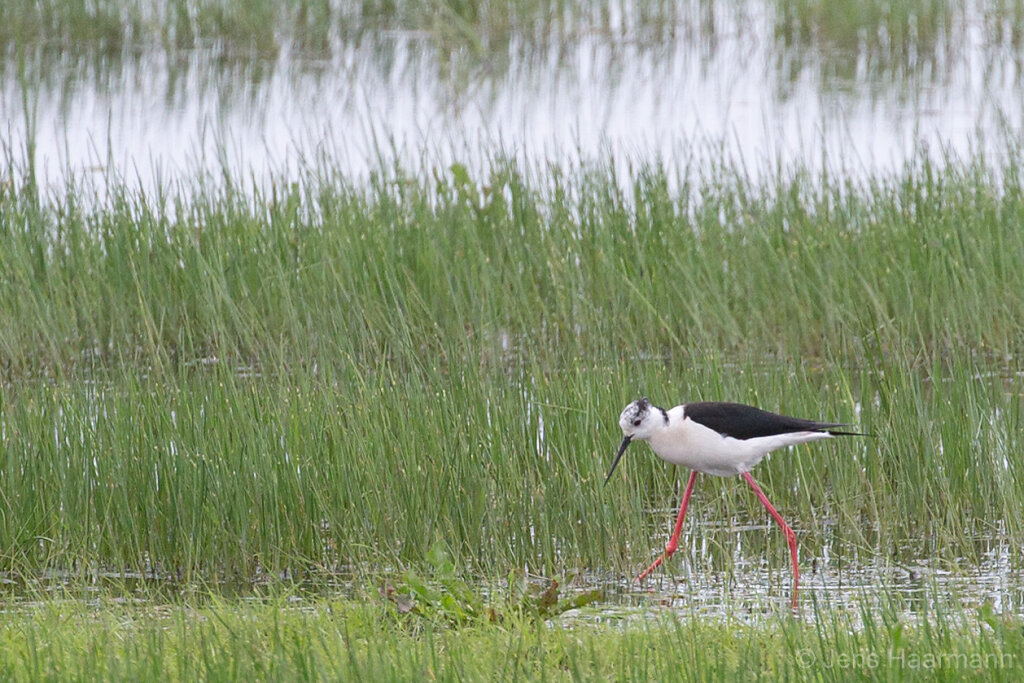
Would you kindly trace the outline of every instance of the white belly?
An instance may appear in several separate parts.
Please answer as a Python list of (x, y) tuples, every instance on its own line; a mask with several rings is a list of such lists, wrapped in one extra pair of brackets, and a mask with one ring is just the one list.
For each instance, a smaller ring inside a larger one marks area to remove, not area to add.
[(741, 440), (722, 435), (687, 418), (672, 425), (652, 435), (648, 441), (652, 449), (662, 460), (700, 472), (717, 476), (731, 476), (747, 472), (759, 463), (770, 451), (786, 446), (829, 438), (830, 434), (823, 432), (796, 432)]

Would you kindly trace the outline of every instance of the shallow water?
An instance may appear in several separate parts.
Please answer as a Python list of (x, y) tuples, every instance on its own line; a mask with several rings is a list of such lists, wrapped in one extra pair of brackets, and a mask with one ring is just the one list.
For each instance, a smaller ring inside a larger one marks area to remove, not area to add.
[[(827, 529), (823, 543), (808, 551), (801, 545), (800, 567), (799, 618), (806, 620), (841, 618), (854, 627), (866, 617), (897, 617), (906, 624), (943, 615), (969, 619), (985, 608), (996, 614), (1024, 618), (1024, 558), (1012, 552), (1012, 542), (995, 526), (998, 531), (971, 539), (982, 550), (980, 561), (936, 560), (939, 539), (921, 538), (901, 548), (860, 548), (837, 540), (836, 528)], [(560, 624), (640, 622), (668, 613), (685, 619), (724, 620), (754, 625), (790, 615), (791, 570), (784, 540), (774, 526), (731, 521), (684, 533), (678, 553), (641, 584), (614, 571), (570, 573), (560, 579), (559, 597), (565, 599), (596, 589), (604, 592), (601, 599), (553, 618)], [(338, 597), (362, 599), (367, 588), (353, 568), (309, 574), (283, 572), (246, 582), (217, 576), (187, 581), (157, 569), (144, 572), (103, 569), (84, 577), (81, 571), (51, 570), (32, 578), (6, 573), (0, 575), (0, 611), (30, 608), (46, 596), (88, 601), (106, 601), (151, 606), (178, 602), (203, 603), (215, 595), (229, 599), (260, 600), (285, 595), (297, 608), (314, 607), (325, 598)], [(484, 603), (501, 607), (506, 599), (502, 588), (488, 585), (479, 587)], [(539, 593), (551, 584), (548, 577), (531, 576), (529, 581)], [(657, 556), (661, 548), (652, 548), (647, 559), (636, 558), (637, 572)], [(710, 549), (712, 544), (730, 551), (727, 559)], [(394, 584), (401, 586), (400, 572), (395, 574)]]
[[(1000, 532), (976, 536), (970, 540), (982, 550), (979, 561), (940, 560), (936, 551), (941, 539), (922, 538), (900, 548), (862, 548), (837, 540), (837, 528), (826, 526), (826, 537), (809, 553), (801, 543), (799, 613), (802, 618), (841, 614), (857, 624), (865, 614), (895, 614), (912, 623), (924, 615), (972, 613), (986, 606), (996, 613), (1024, 617), (1024, 558), (1014, 556), (1010, 539)], [(572, 616), (595, 621), (644, 618), (664, 610), (697, 618), (729, 619), (752, 623), (790, 613), (791, 569), (784, 539), (773, 526), (730, 522), (697, 534), (684, 533), (679, 550), (669, 562), (640, 584), (631, 577), (582, 576), (581, 585), (601, 587), (606, 591), (607, 603)], [(725, 563), (708, 552), (708, 533), (734, 552)], [(651, 551), (652, 561), (661, 549)], [(798, 540), (805, 538), (797, 527)]]
[(483, 42), (453, 39), (443, 32), (398, 26), (350, 33), (329, 30), (320, 49), (309, 49), (303, 35), (280, 29), (274, 49), (232, 53), (217, 45), (185, 49), (134, 45), (113, 56), (84, 48), (30, 52), (23, 79), (10, 49), (1, 65), (0, 116), (9, 146), (19, 156), (34, 129), (33, 160), (38, 177), (53, 188), (69, 174), (100, 180), (109, 172), (148, 186), (205, 171), (216, 179), (223, 167), (240, 179), (262, 181), (325, 161), (348, 177), (363, 178), (392, 156), (413, 171), (457, 161), (484, 168), (497, 149), (532, 166), (613, 157), (624, 178), (640, 163), (661, 158), (671, 170), (710, 173), (723, 159), (735, 161), (753, 176), (773, 170), (776, 163), (840, 166), (853, 176), (900, 167), (922, 147), (965, 157), (979, 151), (995, 162), (1008, 152), (1004, 140), (1018, 136), (1024, 126), (1024, 90), (1021, 86), (1022, 47), (1014, 16), (979, 4), (924, 5), (925, 14), (902, 21), (866, 18), (851, 26), (827, 12), (799, 14), (786, 3), (691, 3), (654, 13), (638, 4), (579, 14), (538, 29), (482, 35)]

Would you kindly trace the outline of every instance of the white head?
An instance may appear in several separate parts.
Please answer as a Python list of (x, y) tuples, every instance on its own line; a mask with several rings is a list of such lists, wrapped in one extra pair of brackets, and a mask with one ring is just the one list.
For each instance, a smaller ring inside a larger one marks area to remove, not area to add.
[(645, 397), (626, 405), (619, 417), (619, 425), (624, 435), (631, 440), (646, 440), (659, 428), (663, 426), (665, 421), (665, 414), (663, 410), (650, 404), (649, 400)]
[(659, 428), (663, 427), (668, 417), (663, 409), (651, 405), (648, 399), (644, 397), (627, 405), (619, 416), (619, 425), (623, 432), (624, 437), (606, 479), (606, 485), (623, 454), (631, 441), (636, 439), (643, 440), (649, 439)]

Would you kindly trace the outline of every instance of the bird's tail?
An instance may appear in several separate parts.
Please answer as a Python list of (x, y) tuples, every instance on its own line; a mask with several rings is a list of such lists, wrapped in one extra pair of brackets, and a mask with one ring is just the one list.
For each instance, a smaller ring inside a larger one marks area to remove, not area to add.
[(872, 434), (859, 432), (839, 430), (829, 429), (824, 431), (833, 436), (860, 436), (869, 437), (873, 436)]

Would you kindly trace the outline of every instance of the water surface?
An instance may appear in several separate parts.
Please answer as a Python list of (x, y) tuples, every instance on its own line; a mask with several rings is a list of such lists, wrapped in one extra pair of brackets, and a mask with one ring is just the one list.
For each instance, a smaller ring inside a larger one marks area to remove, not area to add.
[(479, 169), (500, 152), (533, 167), (613, 157), (624, 177), (642, 163), (661, 160), (672, 169), (710, 174), (724, 159), (760, 176), (781, 165), (834, 166), (856, 176), (898, 168), (922, 149), (965, 157), (981, 152), (996, 162), (1022, 130), (1021, 43), (1012, 13), (974, 4), (910, 4), (910, 17), (866, 14), (855, 20), (823, 7), (783, 2), (694, 3), (655, 10), (641, 4), (537, 18), (522, 28), (492, 29), (475, 25), (480, 34), (445, 31), (446, 22), (418, 24), (397, 20), (346, 33), (342, 19), (311, 39), (309, 27), (284, 26), (247, 49), (231, 48), (229, 37), (184, 47), (132, 43), (113, 53), (79, 45), (29, 49), (23, 78), (12, 47), (3, 64), (0, 111), (8, 145), (19, 153), (30, 138), (38, 175), (53, 187), (69, 174), (96, 178), (110, 172), (147, 186), (204, 171), (216, 178), (225, 168), (239, 180), (264, 180), (326, 161), (329, 167), (358, 180), (394, 157), (410, 171), (421, 171), (458, 161)]

